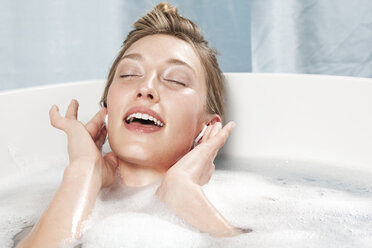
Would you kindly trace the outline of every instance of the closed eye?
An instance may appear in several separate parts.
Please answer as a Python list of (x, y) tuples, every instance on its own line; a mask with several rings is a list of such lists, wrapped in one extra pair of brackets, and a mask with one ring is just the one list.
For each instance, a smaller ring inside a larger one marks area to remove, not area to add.
[(133, 74), (123, 74), (125, 75), (120, 75), (120, 78), (127, 78), (139, 76), (141, 75)]
[(166, 79), (165, 78), (166, 81), (171, 82), (184, 86), (186, 86), (186, 84), (182, 82), (176, 80)]

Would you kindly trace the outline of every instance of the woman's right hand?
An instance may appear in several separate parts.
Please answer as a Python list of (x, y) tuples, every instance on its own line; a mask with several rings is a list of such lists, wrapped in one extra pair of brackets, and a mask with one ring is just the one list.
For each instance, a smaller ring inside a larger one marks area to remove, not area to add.
[(106, 113), (106, 108), (102, 107), (89, 122), (85, 125), (77, 119), (79, 105), (77, 100), (73, 99), (69, 105), (65, 117), (60, 116), (58, 107), (55, 105), (52, 106), (49, 113), (52, 126), (65, 132), (68, 139), (68, 152), (71, 166), (78, 167), (82, 163), (85, 167), (88, 163), (95, 168), (68, 168), (73, 171), (71, 174), (75, 174), (76, 170), (81, 171), (84, 169), (93, 169), (94, 173), (98, 173), (97, 177), (100, 181), (100, 186), (105, 187), (111, 185), (115, 178), (116, 170), (118, 164), (116, 156), (111, 152), (107, 154), (103, 157), (101, 150), (107, 135), (107, 130), (104, 121)]
[(65, 117), (60, 116), (57, 105), (52, 106), (49, 113), (51, 125), (63, 131), (67, 134), (68, 142), (68, 151), (70, 160), (70, 164), (66, 167), (61, 184), (45, 211), (30, 233), (17, 247), (60, 247), (61, 242), (65, 242), (70, 239), (76, 239), (80, 237), (82, 222), (87, 219), (93, 208), (98, 194), (101, 188), (109, 185), (114, 181), (117, 167), (117, 160), (113, 153), (106, 154), (103, 158), (101, 151), (102, 146), (105, 140), (107, 133), (104, 121), (106, 110), (104, 107), (85, 125), (77, 120), (78, 108), (79, 104), (76, 100), (72, 100), (68, 107)]

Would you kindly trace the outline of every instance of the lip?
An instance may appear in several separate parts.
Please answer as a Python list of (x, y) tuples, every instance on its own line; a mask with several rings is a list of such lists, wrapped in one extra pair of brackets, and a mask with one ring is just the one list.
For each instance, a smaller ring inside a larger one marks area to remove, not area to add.
[[(159, 131), (165, 126), (165, 123), (162, 118), (153, 110), (149, 108), (143, 107), (133, 107), (128, 110), (123, 119), (124, 125), (127, 129), (134, 132), (143, 133), (151, 133)], [(163, 127), (152, 125), (145, 125), (138, 123), (133, 123), (129, 124), (126, 122), (126, 118), (133, 113), (138, 113), (151, 115), (152, 116), (163, 123), (164, 123)]]

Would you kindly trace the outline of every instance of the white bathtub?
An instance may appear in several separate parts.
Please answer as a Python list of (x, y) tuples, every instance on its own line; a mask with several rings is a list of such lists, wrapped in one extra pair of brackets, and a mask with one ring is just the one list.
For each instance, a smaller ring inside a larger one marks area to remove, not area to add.
[[(372, 171), (372, 79), (313, 75), (227, 73), (228, 80), (227, 111), (227, 120), (234, 120), (237, 125), (222, 153), (240, 157), (277, 157), (324, 162), (341, 166)], [(0, 111), (2, 118), (0, 133), (0, 177), (7, 173), (14, 173), (19, 168), (11, 166), (14, 162), (10, 149), (14, 148), (34, 154), (60, 155), (66, 153), (66, 139), (64, 134), (50, 126), (48, 112), (51, 105), (56, 103), (63, 114), (71, 98), (79, 99), (80, 104), (79, 119), (85, 123), (99, 108), (98, 104), (104, 85), (104, 80), (94, 80), (0, 92)]]
[[(313, 75), (227, 73), (227, 113), (226, 120), (234, 120), (237, 125), (220, 155), (248, 160), (261, 159), (280, 159), (288, 161), (302, 161), (310, 165), (319, 165), (326, 164), (336, 170), (341, 169), (361, 172), (368, 176), (372, 171), (372, 79)], [(99, 108), (99, 101), (104, 85), (104, 80), (93, 80), (0, 92), (0, 112), (2, 119), (0, 134), (0, 179), (32, 170), (24, 158), (67, 157), (65, 133), (50, 126), (48, 113), (52, 104), (57, 104), (60, 108), (60, 112), (64, 114), (69, 101), (74, 97), (80, 102), (79, 119), (85, 123)]]

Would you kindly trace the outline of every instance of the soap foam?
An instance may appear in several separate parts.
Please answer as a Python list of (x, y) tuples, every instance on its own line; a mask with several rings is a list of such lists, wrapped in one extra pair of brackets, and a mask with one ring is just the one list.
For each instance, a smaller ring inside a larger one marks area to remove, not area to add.
[[(66, 161), (65, 159), (53, 158), (40, 160), (30, 159), (22, 159), (22, 167), (18, 164), (12, 164), (7, 166), (17, 166), (18, 170), (18, 174), (2, 175), (0, 182), (0, 247), (12, 247), (13, 243), (13, 237), (23, 229), (33, 225), (40, 217), (43, 211), (52, 198), (57, 188), (61, 181)], [(25, 161), (29, 161), (27, 164)]]
[[(280, 247), (369, 247), (372, 242), (372, 175), (367, 172), (343, 169), (317, 163), (310, 163), (277, 159), (258, 159), (254, 160), (220, 159), (216, 161), (217, 169), (211, 180), (203, 189), (208, 198), (219, 211), (235, 226), (253, 229), (253, 232), (230, 238), (217, 238), (201, 233), (180, 219), (162, 204), (154, 195), (160, 181), (142, 188), (130, 188), (117, 183), (112, 187), (102, 190), (96, 202), (93, 212), (83, 224), (83, 235), (77, 243), (84, 247)], [(63, 172), (62, 167), (58, 169), (49, 169), (25, 176), (2, 179), (0, 197), (2, 204), (0, 208), (0, 247), (11, 247), (13, 237), (21, 228), (35, 223), (52, 197), (60, 181)]]

